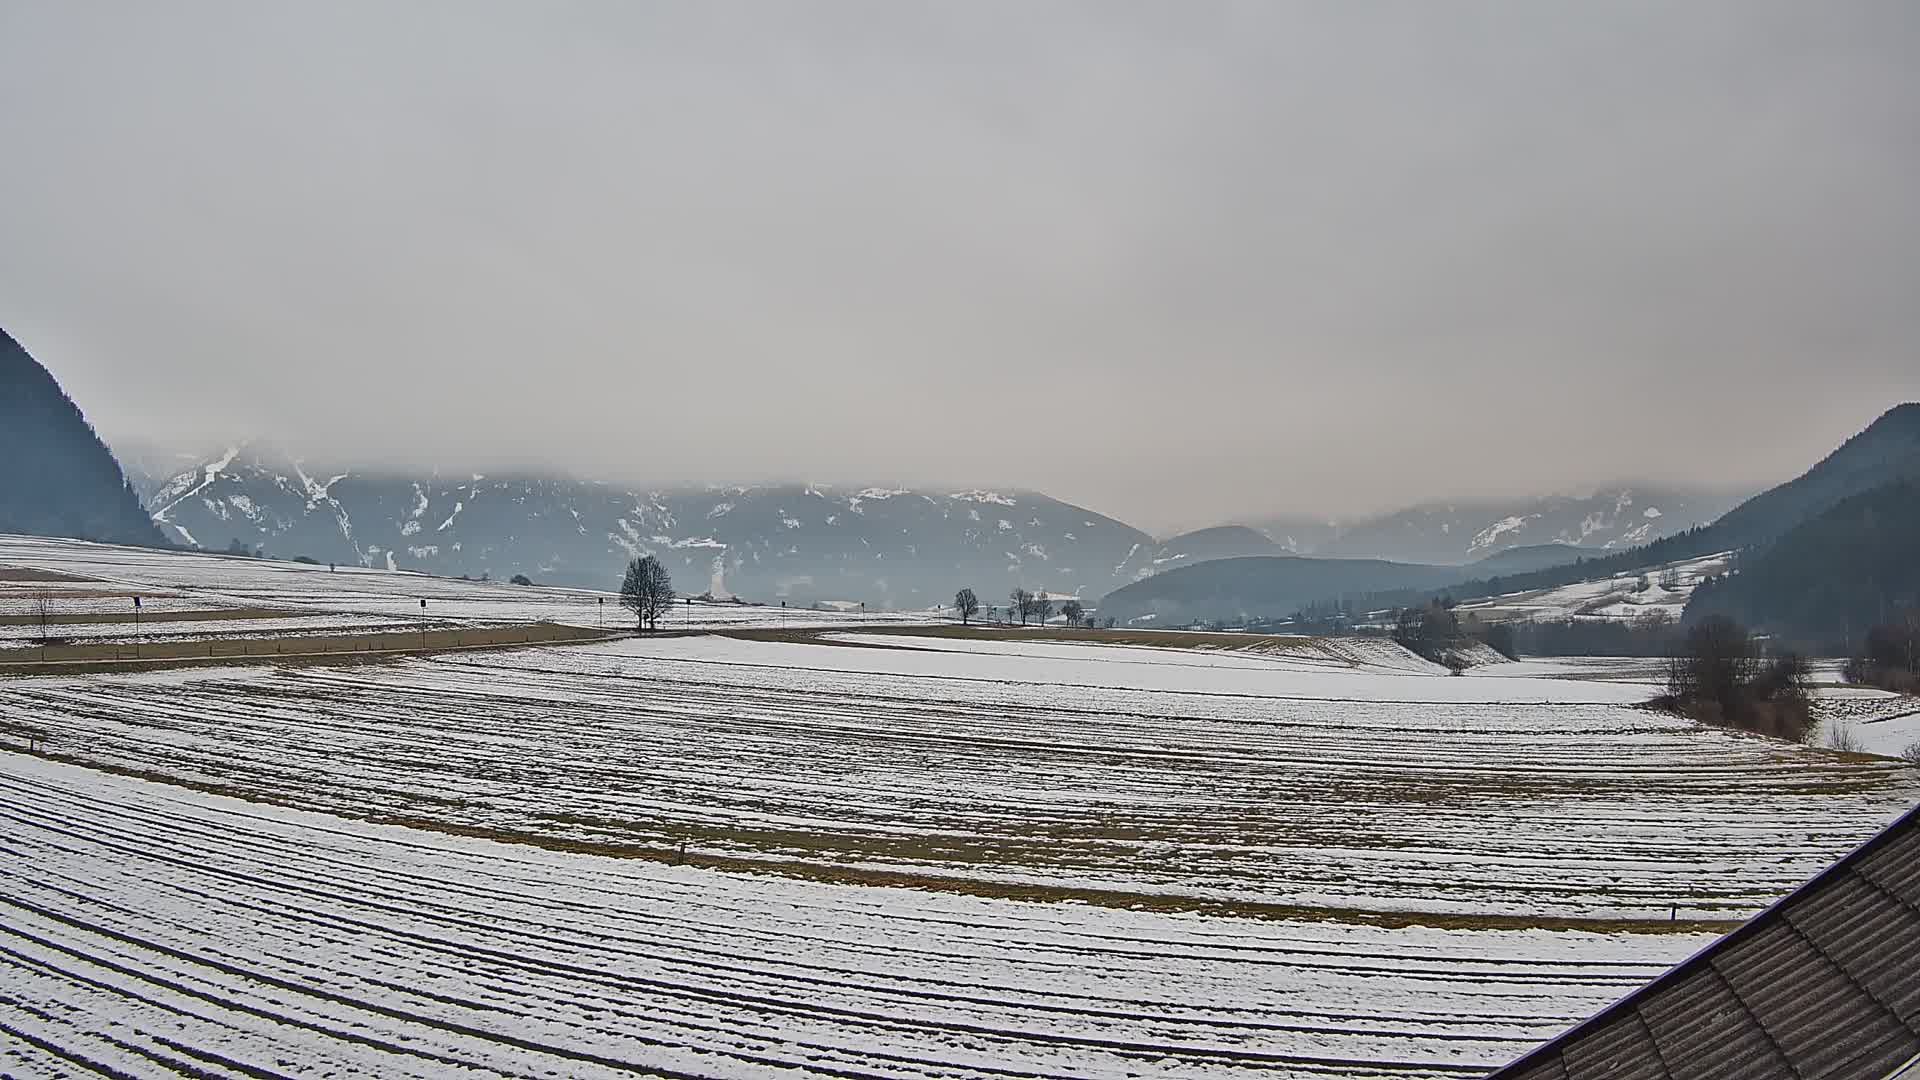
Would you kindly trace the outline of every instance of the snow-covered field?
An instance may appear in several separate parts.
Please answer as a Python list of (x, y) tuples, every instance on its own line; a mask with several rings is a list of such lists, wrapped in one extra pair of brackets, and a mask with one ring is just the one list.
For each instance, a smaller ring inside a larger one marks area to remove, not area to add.
[(1818, 740), (1824, 745), (1841, 746), (1867, 753), (1889, 756), (1899, 756), (1920, 748), (1920, 698), (1867, 688), (1849, 687), (1828, 691), (1816, 703), (1823, 722)]
[(1757, 909), (1920, 797), (1916, 772), (1718, 732), (1618, 704), (1637, 692), (1612, 683), (1327, 671), (1244, 655), (997, 642), (991, 652), (930, 637), (911, 648), (692, 637), (428, 658), (365, 668), (254, 669), (29, 679), (0, 684), (0, 730), (38, 728), (50, 750), (86, 762), (150, 771), (305, 807), (665, 851), (685, 842), (694, 853), (791, 866), (1207, 903), (1562, 918), (1740, 917)]
[[(249, 607), (498, 624), (545, 621), (589, 628), (620, 628), (631, 621), (612, 593), (433, 577), (422, 574), (343, 566), (337, 568), (191, 552), (161, 551), (38, 537), (0, 535), (0, 565), (58, 571), (134, 591), (162, 591), (202, 608)], [(936, 615), (807, 610), (696, 601), (680, 604), (661, 623), (662, 628), (803, 627), (925, 623)], [(131, 608), (127, 601), (113, 601), (115, 610)]]
[[(416, 657), (377, 665), (228, 668), (0, 679), (0, 1076), (169, 1075), (855, 1077), (1474, 1076), (1628, 991), (1708, 941), (1702, 921), (1741, 919), (1789, 890), (1920, 799), (1920, 769), (1734, 735), (1632, 707), (1646, 687), (1601, 665), (1500, 665), (1453, 678), (1384, 642), (1277, 643), (1233, 651), (879, 631), (845, 619), (815, 638), (697, 636)], [(371, 616), (421, 582), (448, 604), (538, 604), (555, 591), (71, 545), (56, 568), (254, 607)], [(0, 564), (38, 565), (59, 542), (0, 540)], [(1860, 724), (1891, 723), (1879, 698), (1845, 698)]]
[[(1598, 578), (1551, 589), (1515, 593), (1464, 602), (1457, 608), (1461, 614), (1472, 613), (1491, 619), (1555, 620), (1574, 619), (1630, 620), (1657, 613), (1678, 621), (1695, 587), (1707, 577), (1726, 572), (1732, 552), (1723, 553), (1672, 563), (1637, 573)], [(1643, 590), (1638, 586), (1643, 575), (1648, 586)]]
[(1706, 936), (1374, 927), (1340, 923), (1184, 915), (811, 882), (563, 853), (358, 822), (212, 796), (3, 753), (0, 760), (0, 1006), (0, 1075), (27, 1078), (100, 1075), (482, 1077), (653, 1075), (687, 1077), (1461, 1077), (1474, 1075), (1643, 982), (1707, 940)]

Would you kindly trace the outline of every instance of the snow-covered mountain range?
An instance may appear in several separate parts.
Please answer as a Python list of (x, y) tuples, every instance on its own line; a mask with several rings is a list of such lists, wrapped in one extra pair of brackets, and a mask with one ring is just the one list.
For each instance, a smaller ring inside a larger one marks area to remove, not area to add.
[(542, 582), (610, 587), (632, 555), (653, 554), (666, 561), (680, 591), (793, 602), (854, 601), (904, 609), (944, 604), (964, 585), (992, 604), (1016, 586), (1096, 601), (1114, 588), (1179, 567), (1221, 558), (1288, 553), (1459, 565), (1519, 546), (1558, 542), (1594, 549), (1629, 547), (1711, 520), (1735, 501), (1698, 492), (1613, 490), (1594, 495), (1429, 505), (1340, 525), (1293, 518), (1199, 530), (1162, 541), (1113, 518), (1031, 491), (951, 491), (797, 484), (655, 490), (547, 475), (370, 469), (300, 460), (261, 444), (244, 444), (204, 458), (125, 446), (119, 455), (131, 481), (170, 540), (218, 551), (237, 543), (281, 557), (501, 578), (522, 574)]
[(1252, 521), (1290, 553), (1436, 564), (1466, 564), (1514, 547), (1561, 543), (1605, 552), (1630, 548), (1713, 521), (1743, 500), (1744, 494), (1665, 488), (1612, 488), (1585, 495), (1557, 495), (1490, 500), (1434, 502), (1352, 522), (1319, 523), (1292, 516)]
[[(137, 478), (155, 518), (174, 541), (218, 551), (238, 543), (279, 556), (501, 578), (521, 573), (542, 582), (614, 587), (628, 557), (652, 553), (667, 563), (679, 591), (792, 602), (859, 601), (899, 609), (945, 604), (964, 585), (992, 604), (1016, 585), (1094, 599), (1131, 577), (1130, 567), (1156, 548), (1151, 537), (1114, 519), (1030, 491), (945, 491), (782, 485), (654, 491), (552, 476), (382, 472), (314, 464), (248, 445), (166, 476)], [(128, 454), (134, 472), (156, 460), (152, 454)]]

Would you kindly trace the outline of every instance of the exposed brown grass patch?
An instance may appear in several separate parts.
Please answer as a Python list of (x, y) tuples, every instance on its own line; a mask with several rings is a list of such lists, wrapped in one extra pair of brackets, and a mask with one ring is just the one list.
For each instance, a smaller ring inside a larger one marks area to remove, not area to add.
[(365, 634), (305, 635), (244, 639), (213, 639), (126, 644), (102, 643), (53, 645), (10, 650), (24, 654), (17, 660), (0, 661), (0, 674), (28, 675), (124, 672), (217, 664), (254, 663), (335, 663), (371, 659), (388, 659), (462, 650), (593, 642), (619, 634), (549, 623), (514, 626), (386, 631)]
[(1314, 640), (1309, 637), (1207, 632), (1162, 631), (1076, 627), (1006, 626), (994, 624), (872, 625), (854, 624), (845, 626), (792, 629), (742, 629), (721, 631), (723, 635), (744, 639), (839, 645), (850, 644), (844, 640), (826, 640), (824, 635), (849, 633), (942, 639), (1097, 643), (1117, 646), (1271, 652), (1315, 648)]
[[(293, 618), (312, 613), (298, 611), (257, 608), (236, 608), (145, 612), (140, 615), (138, 625), (187, 622)], [(51, 613), (45, 621), (47, 625), (80, 625), (125, 624), (131, 633), (136, 625), (131, 608), (125, 612)], [(20, 626), (39, 625), (41, 621), (37, 615), (29, 614), (0, 614), (0, 626)], [(69, 598), (76, 594), (62, 593), (55, 600)]]
[(0, 566), (0, 582), (58, 582), (77, 583), (94, 581), (98, 579), (49, 570), (27, 567)]

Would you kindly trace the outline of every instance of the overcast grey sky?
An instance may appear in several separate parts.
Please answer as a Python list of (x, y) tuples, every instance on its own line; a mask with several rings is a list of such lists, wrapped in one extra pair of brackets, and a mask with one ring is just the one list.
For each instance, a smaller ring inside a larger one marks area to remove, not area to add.
[(660, 482), (797, 478), (1032, 486), (1154, 528), (1279, 511), (1350, 512), (1435, 497), (1564, 490), (1626, 478), (1755, 485), (1784, 479), (1920, 386), (1920, 3), (1745, 0), (1617, 2), (1029, 3), (109, 3), (0, 1), (0, 321), (53, 369), (107, 436), (208, 444), (258, 434), (334, 458), (493, 467), (519, 462)]

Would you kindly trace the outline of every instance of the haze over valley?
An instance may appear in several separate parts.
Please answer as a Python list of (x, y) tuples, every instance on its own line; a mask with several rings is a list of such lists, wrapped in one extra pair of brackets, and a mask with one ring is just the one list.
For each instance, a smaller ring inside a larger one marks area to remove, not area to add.
[(1527, 5), (1478, 0), (1367, 2), (374, 0), (0, 0), (0, 784), (0, 1080), (354, 1077), (483, 1080), (1920, 1080), (1920, 185), (1920, 5), (1892, 0)]

